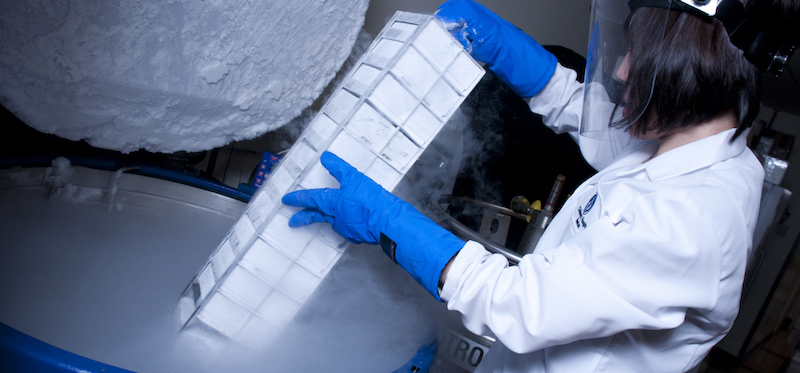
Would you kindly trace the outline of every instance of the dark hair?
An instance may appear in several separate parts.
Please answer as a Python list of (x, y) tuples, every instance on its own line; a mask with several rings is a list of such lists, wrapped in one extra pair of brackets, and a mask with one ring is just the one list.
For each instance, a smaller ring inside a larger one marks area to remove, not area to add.
[(739, 120), (734, 139), (751, 125), (758, 112), (760, 95), (760, 74), (756, 67), (745, 58), (742, 51), (732, 45), (721, 22), (713, 19), (704, 19), (689, 13), (657, 8), (642, 7), (637, 9), (631, 14), (628, 24), (628, 40), (631, 56), (626, 87), (629, 109), (615, 125), (628, 126), (633, 135), (650, 132), (663, 133), (676, 129), (685, 128), (710, 120), (726, 112), (733, 112)]

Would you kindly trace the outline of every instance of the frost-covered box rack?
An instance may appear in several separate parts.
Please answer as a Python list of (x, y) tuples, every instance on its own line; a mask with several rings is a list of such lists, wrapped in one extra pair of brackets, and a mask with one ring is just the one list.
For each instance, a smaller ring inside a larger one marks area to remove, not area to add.
[(251, 200), (246, 210), (183, 293), (178, 306), (182, 327), (212, 331), (255, 348), (266, 346), (293, 317), (311, 295), (345, 250), (347, 242), (332, 230), (330, 224), (317, 224), (295, 229), (287, 227), (288, 218), (299, 209), (280, 204), (281, 198), (287, 192), (298, 189), (338, 187), (338, 183), (321, 165), (319, 158), (324, 149), (333, 152), (391, 192), (486, 72), (431, 15), (397, 12), (385, 27), (273, 172)]

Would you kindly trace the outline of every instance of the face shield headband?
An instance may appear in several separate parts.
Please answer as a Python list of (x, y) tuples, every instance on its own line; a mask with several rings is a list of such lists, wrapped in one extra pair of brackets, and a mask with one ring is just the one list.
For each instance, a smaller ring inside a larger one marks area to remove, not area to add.
[(725, 28), (733, 45), (743, 51), (747, 59), (757, 67), (760, 71), (778, 75), (782, 73), (800, 41), (797, 35), (788, 35), (768, 29), (760, 22), (751, 17), (742, 3), (737, 0), (631, 0), (628, 5), (631, 11), (639, 7), (655, 7), (687, 12), (703, 17), (712, 17), (721, 21)]

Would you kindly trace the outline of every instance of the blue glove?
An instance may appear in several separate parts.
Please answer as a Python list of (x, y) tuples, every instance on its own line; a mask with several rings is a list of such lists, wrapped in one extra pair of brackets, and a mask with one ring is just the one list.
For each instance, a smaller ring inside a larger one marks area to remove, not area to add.
[(443, 269), (450, 259), (464, 246), (465, 242), (420, 213), (411, 205), (388, 192), (372, 180), (332, 153), (324, 152), (321, 157), (321, 162), (340, 183), (340, 189), (320, 189), (295, 191), (283, 196), (283, 204), (305, 208), (291, 217), (288, 224), (292, 227), (299, 227), (318, 222), (329, 222), (336, 231), (349, 241), (355, 243), (380, 244), (387, 254), (439, 301), (438, 284)]
[(532, 97), (541, 91), (546, 85), (555, 71), (557, 60), (555, 56), (547, 51), (531, 37), (518, 28), (483, 6), (471, 0), (451, 0), (442, 4), (434, 15), (476, 60), (483, 62), (503, 81), (522, 97)]

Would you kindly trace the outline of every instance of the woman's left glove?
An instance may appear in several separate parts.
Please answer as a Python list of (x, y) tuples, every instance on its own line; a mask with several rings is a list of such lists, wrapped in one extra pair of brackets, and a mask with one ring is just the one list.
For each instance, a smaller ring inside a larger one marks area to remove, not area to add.
[(282, 200), (283, 204), (306, 208), (290, 217), (289, 224), (292, 228), (319, 222), (329, 222), (336, 231), (349, 241), (355, 243), (380, 244), (386, 253), (438, 300), (438, 285), (441, 273), (448, 261), (464, 246), (465, 242), (423, 215), (410, 204), (393, 195), (372, 180), (332, 153), (324, 152), (321, 157), (321, 163), (340, 183), (340, 189), (329, 189), (300, 190), (286, 194)]
[(554, 73), (557, 63), (556, 57), (541, 46), (535, 39), (482, 5), (472, 0), (450, 0), (440, 5), (435, 16), (476, 60), (483, 62), (503, 81), (518, 94), (525, 98), (534, 96), (544, 88)]

